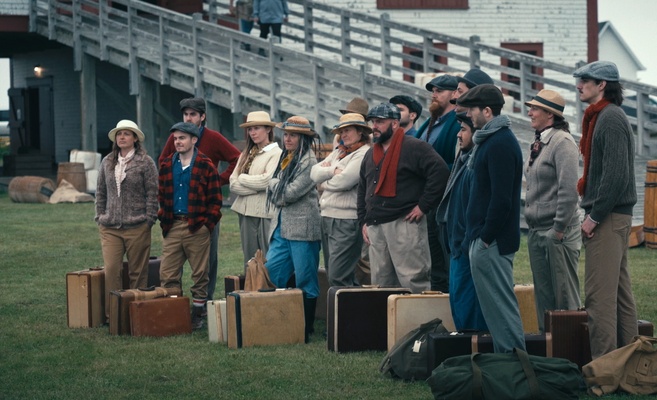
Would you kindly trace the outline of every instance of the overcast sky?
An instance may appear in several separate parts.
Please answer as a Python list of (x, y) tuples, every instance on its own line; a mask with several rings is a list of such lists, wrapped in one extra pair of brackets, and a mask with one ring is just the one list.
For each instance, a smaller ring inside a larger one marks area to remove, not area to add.
[[(657, 86), (657, 51), (655, 51), (655, 40), (657, 40), (657, 25), (654, 20), (657, 15), (657, 0), (628, 0), (624, 1), (614, 0), (598, 0), (598, 7), (599, 21), (605, 21), (610, 20), (614, 26), (647, 70), (637, 74), (640, 81)], [(9, 87), (9, 64), (7, 59), (0, 59), (0, 110), (8, 109), (8, 102), (7, 91)]]

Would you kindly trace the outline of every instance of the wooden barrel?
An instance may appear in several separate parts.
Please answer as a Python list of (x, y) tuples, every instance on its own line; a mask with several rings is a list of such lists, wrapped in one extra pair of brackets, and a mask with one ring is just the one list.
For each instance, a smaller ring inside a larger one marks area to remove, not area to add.
[(657, 249), (657, 160), (652, 160), (647, 163), (645, 187), (644, 208), (644, 228), (643, 226), (645, 244), (647, 248)]
[(55, 183), (50, 179), (37, 176), (22, 176), (20, 177), (16, 177), (11, 180), (8, 188), (10, 197), (13, 202), (24, 203), (47, 203), (51, 195), (55, 189)]
[(70, 162), (64, 162), (58, 164), (57, 183), (58, 187), (62, 179), (64, 179), (73, 185), (78, 192), (86, 193), (87, 191), (86, 175), (85, 174), (84, 163)]

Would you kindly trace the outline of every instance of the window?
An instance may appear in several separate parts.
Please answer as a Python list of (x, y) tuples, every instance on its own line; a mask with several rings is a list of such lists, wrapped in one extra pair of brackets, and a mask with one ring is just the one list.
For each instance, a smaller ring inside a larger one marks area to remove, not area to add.
[[(501, 47), (512, 50), (539, 57), (543, 57), (543, 43), (501, 43)], [(520, 75), (516, 76), (502, 73), (501, 78), (504, 81), (515, 84), (520, 84)], [(518, 62), (502, 58), (500, 63), (504, 66), (515, 69), (520, 69), (520, 63)], [(502, 89), (504, 93), (510, 95), (516, 100), (520, 100), (520, 95), (518, 92), (506, 89)], [(531, 69), (531, 73), (537, 75), (543, 76), (543, 69), (538, 67), (532, 66)], [(543, 88), (543, 84), (538, 82), (532, 82), (532, 89), (539, 91)]]
[[(403, 64), (404, 67), (415, 71), (422, 72), (443, 72), (435, 69), (428, 71), (423, 71), (423, 65), (404, 59)], [(419, 58), (423, 58), (423, 50), (413, 47), (403, 46), (403, 53), (411, 55)], [(435, 62), (447, 65), (449, 60), (444, 56), (434, 55), (434, 62)], [(447, 43), (441, 43), (434, 43), (434, 48), (446, 51), (447, 49)], [(403, 79), (405, 81), (413, 83), (414, 81), (414, 77), (408, 74), (404, 74)], [(418, 47), (420, 48), (423, 46), (419, 43)]]
[(377, 9), (468, 9), (468, 0), (377, 0)]

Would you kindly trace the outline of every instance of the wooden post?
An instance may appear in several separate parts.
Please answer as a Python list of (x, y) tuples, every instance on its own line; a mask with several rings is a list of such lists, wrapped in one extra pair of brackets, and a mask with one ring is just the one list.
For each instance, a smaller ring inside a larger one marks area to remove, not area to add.
[(639, 155), (644, 155), (645, 150), (644, 147), (644, 142), (646, 131), (644, 126), (644, 122), (650, 119), (645, 110), (645, 105), (650, 104), (650, 99), (648, 95), (642, 92), (636, 91), (636, 100), (637, 104), (636, 108), (637, 118), (637, 140), (635, 152)]
[(97, 140), (97, 132), (98, 128), (97, 121), (97, 107), (96, 76), (96, 61), (91, 55), (84, 55), (82, 58), (82, 67), (80, 73), (80, 99), (81, 145), (81, 150), (96, 152), (98, 147)]
[(390, 60), (390, 29), (386, 23), (389, 19), (389, 14), (383, 13), (380, 18), (381, 31), (380, 35), (381, 63), (382, 74), (387, 76), (391, 76), (391, 69), (389, 68)]
[(167, 34), (165, 29), (165, 25), (166, 21), (161, 13), (159, 15), (159, 34), (160, 56), (160, 83), (163, 85), (170, 85), (169, 64), (169, 47), (167, 39)]
[(303, 10), (304, 28), (303, 26), (304, 34), (304, 48), (306, 52), (310, 53), (314, 53), (313, 22), (313, 12), (312, 5), (304, 1), (303, 4)]
[(238, 67), (239, 61), (237, 49), (240, 45), (240, 41), (235, 39), (231, 39), (230, 44), (230, 80), (231, 102), (231, 111), (234, 113), (241, 114), (242, 110), (240, 96), (240, 84), (239, 86), (240, 73)]
[(80, 17), (81, 7), (80, 0), (73, 0), (72, 6), (73, 8), (72, 17), (73, 15), (73, 44), (74, 66), (74, 71), (79, 72), (82, 68), (82, 46), (80, 34), (81, 16)]
[(154, 103), (156, 100), (154, 95), (155, 87), (155, 82), (147, 77), (140, 75), (138, 84), (139, 88), (136, 98), (137, 104), (137, 123), (142, 131), (147, 134), (146, 139), (142, 144), (149, 155), (159, 154), (159, 147), (156, 152), (155, 144), (156, 128), (155, 130), (154, 109)]
[(130, 95), (139, 95), (139, 75), (137, 57), (137, 51), (135, 47), (135, 42), (133, 28), (133, 24), (134, 12), (132, 6), (132, 2), (129, 2), (127, 7), (128, 19), (128, 27), (129, 57), (129, 79)]
[(193, 47), (193, 54), (194, 76), (194, 88), (196, 97), (203, 97), (202, 78), (199, 61), (200, 61), (199, 47), (198, 34), (198, 24), (202, 19), (202, 13), (195, 13), (192, 15), (193, 21), (192, 27), (193, 31), (192, 35)]
[(350, 18), (345, 15), (344, 9), (341, 13), (341, 50), (342, 62), (349, 64), (351, 61), (350, 53), (351, 51), (351, 46), (349, 42), (350, 36)]
[(100, 61), (107, 61), (109, 58), (108, 53), (106, 33), (107, 29), (105, 25), (107, 21), (108, 15), (107, 9), (108, 5), (106, 0), (99, 0), (99, 26), (98, 33), (99, 37), (100, 57)]
[(469, 61), (471, 70), (473, 68), (479, 67), (480, 59), (480, 52), (476, 44), (480, 41), (480, 36), (474, 35), (469, 37), (470, 43)]

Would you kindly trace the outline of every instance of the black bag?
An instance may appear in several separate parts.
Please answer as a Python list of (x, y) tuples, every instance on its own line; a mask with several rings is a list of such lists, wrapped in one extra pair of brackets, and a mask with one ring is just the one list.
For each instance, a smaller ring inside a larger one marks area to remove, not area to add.
[(577, 365), (565, 359), (528, 355), (524, 350), (515, 349), (513, 353), (474, 353), (468, 356), (458, 356), (447, 359), (433, 371), (427, 382), (430, 386), (435, 399), (532, 399), (578, 399), (578, 392), (582, 378)]
[(384, 374), (390, 372), (392, 377), (407, 380), (426, 380), (432, 371), (428, 371), (428, 343), (427, 338), (430, 333), (436, 333), (447, 332), (447, 330), (442, 324), (442, 319), (436, 318), (409, 332), (397, 341), (384, 358), (379, 367), (380, 372)]

